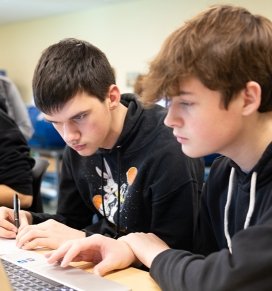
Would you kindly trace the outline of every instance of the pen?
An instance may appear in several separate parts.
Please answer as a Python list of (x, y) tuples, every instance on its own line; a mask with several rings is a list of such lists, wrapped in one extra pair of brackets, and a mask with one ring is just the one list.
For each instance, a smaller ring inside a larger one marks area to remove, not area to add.
[(14, 218), (14, 223), (17, 228), (19, 228), (20, 224), (19, 217), (20, 205), (20, 201), (17, 194), (15, 193), (13, 198), (13, 202)]

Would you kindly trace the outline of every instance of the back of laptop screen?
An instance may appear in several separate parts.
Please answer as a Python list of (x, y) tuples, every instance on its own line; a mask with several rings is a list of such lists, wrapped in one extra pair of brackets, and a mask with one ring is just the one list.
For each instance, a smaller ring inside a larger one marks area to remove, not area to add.
[(12, 291), (11, 285), (10, 284), (6, 273), (3, 266), (2, 267), (2, 263), (0, 259), (0, 277), (1, 287), (1, 291)]

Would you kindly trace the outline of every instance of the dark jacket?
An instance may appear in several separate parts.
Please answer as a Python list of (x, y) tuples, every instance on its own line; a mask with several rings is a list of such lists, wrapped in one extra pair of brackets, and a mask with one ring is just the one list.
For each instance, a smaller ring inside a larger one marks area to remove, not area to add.
[[(170, 129), (165, 126), (163, 122), (167, 110), (158, 105), (150, 109), (143, 109), (142, 105), (130, 93), (122, 97), (122, 102), (128, 109), (123, 130), (115, 146), (110, 150), (99, 149), (96, 154), (88, 157), (82, 157), (73, 150), (67, 147), (64, 153), (62, 174), (57, 215), (53, 218), (77, 229), (85, 229), (88, 235), (99, 233), (113, 237), (127, 233), (139, 231), (146, 232), (154, 232), (173, 247), (191, 249), (194, 223), (194, 215), (193, 202), (196, 210), (199, 194), (202, 186), (204, 172), (203, 161), (199, 159), (191, 159), (182, 154), (180, 146), (175, 139)], [(48, 215), (34, 215), (34, 223), (38, 223), (49, 217)]]
[[(151, 275), (159, 284), (163, 290), (224, 291), (254, 291), (258, 290), (267, 291), (272, 290), (272, 278), (271, 274), (272, 266), (272, 144), (270, 144), (257, 164), (249, 173), (245, 173), (233, 162), (227, 158), (223, 157), (217, 159), (212, 166), (209, 177), (204, 189), (199, 223), (200, 227), (198, 242), (199, 253), (205, 255), (194, 255), (186, 251), (168, 250), (157, 256), (151, 265)], [(230, 199), (230, 204), (225, 219), (224, 214), (228, 195)], [(229, 233), (231, 240), (228, 246), (226, 237)], [(234, 173), (233, 177), (229, 179), (232, 167)], [(233, 189), (228, 194), (229, 182)], [(249, 226), (244, 225), (248, 217)], [(254, 209), (251, 217), (249, 209)], [(253, 208), (249, 206), (251, 200)], [(224, 224), (226, 231), (225, 235)]]
[(18, 192), (22, 193), (26, 195), (32, 195), (32, 177), (31, 170), (35, 162), (30, 156), (30, 150), (24, 137), (15, 122), (9, 117), (7, 113), (3, 111), (0, 104), (0, 171), (0, 183), (8, 186)]

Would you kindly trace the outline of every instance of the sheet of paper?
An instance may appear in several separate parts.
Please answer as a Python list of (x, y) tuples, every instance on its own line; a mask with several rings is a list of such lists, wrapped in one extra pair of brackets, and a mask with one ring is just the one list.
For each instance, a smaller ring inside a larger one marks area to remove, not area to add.
[(0, 238), (0, 256), (3, 255), (7, 254), (12, 253), (15, 251), (21, 250), (16, 246), (16, 240), (14, 239), (10, 239)]

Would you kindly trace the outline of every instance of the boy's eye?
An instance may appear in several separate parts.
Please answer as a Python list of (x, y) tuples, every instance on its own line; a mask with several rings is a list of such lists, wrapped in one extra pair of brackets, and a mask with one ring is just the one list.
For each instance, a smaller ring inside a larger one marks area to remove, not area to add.
[(188, 102), (182, 101), (184, 102), (180, 102), (180, 105), (185, 106), (190, 106), (194, 104), (192, 102)]
[(86, 114), (81, 114), (77, 116), (74, 118), (74, 119), (78, 121), (83, 120), (85, 118)]

